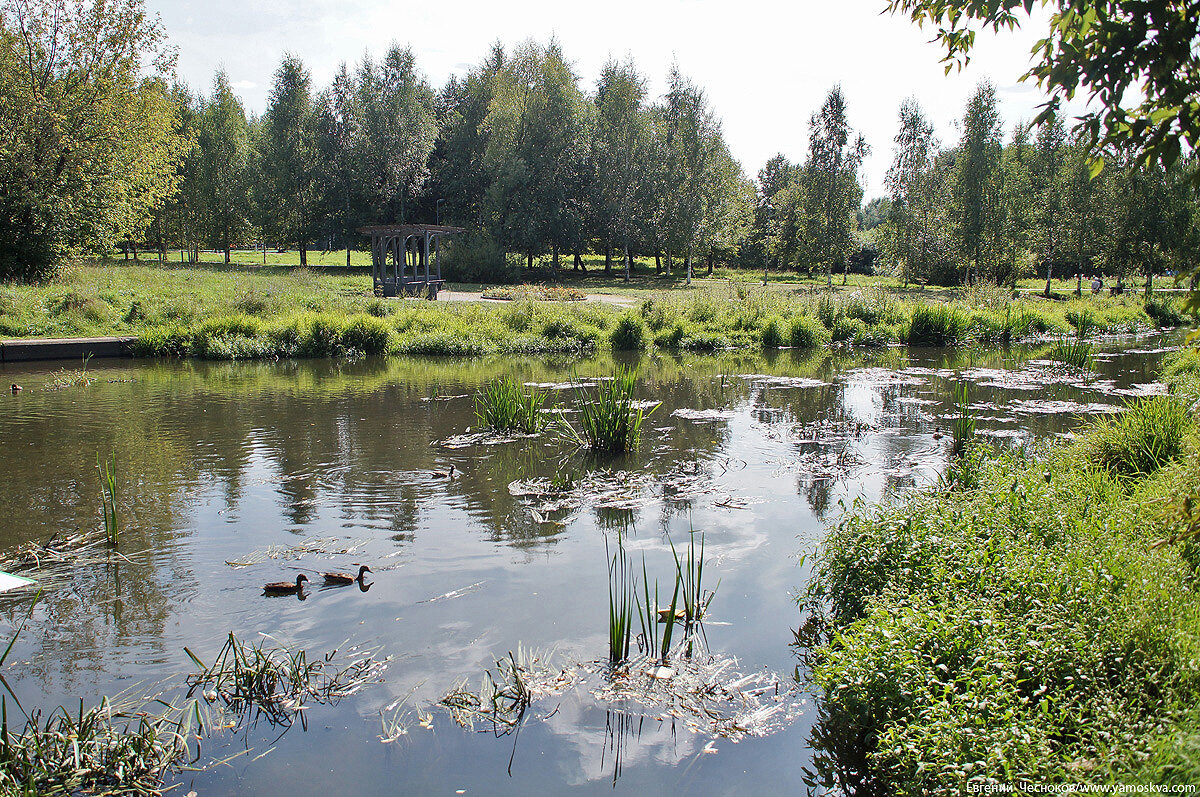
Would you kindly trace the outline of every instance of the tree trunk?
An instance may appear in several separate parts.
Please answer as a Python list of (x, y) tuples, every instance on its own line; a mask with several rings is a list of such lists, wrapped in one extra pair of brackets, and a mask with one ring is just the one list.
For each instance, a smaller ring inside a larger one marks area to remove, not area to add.
[(672, 252), (668, 249), (665, 254), (665, 273), (668, 278), (671, 276), (672, 258)]
[(527, 269), (532, 271), (533, 265), (533, 254), (531, 250), (527, 254)]
[(231, 249), (228, 244), (224, 249), (224, 261), (226, 265), (230, 264), (231, 260)]
[(628, 244), (627, 242), (624, 248), (625, 264), (625, 282), (629, 282), (631, 278), (631, 257)]
[(586, 269), (583, 263), (579, 252), (575, 251), (573, 254), (573, 269), (582, 272), (586, 274)]
[(1147, 268), (1145, 288), (1145, 298), (1148, 302), (1151, 299), (1153, 287), (1153, 268), (1151, 266)]
[(558, 244), (552, 244), (552, 260), (551, 265), (553, 274), (557, 279), (560, 263)]
[(302, 242), (299, 245), (299, 251), (300, 267), (307, 267), (307, 251), (306, 244)]
[(692, 251), (690, 245), (685, 256), (686, 278), (685, 284), (690, 286), (692, 281)]
[(605, 262), (604, 273), (607, 275), (611, 275), (613, 255), (613, 249), (611, 245), (606, 244), (605, 249)]
[(715, 247), (710, 250), (708, 257), (707, 266), (707, 276), (711, 277), (713, 273), (715, 261)]
[(351, 262), (351, 249), (348, 243), (346, 249), (346, 266), (350, 268)]
[(655, 260), (655, 274), (657, 275), (661, 273), (661, 252), (657, 249), (654, 256)]

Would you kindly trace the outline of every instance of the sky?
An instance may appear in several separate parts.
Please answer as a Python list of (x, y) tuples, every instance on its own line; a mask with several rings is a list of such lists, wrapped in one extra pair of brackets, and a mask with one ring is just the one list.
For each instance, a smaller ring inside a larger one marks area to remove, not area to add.
[(249, 112), (264, 111), (274, 73), (286, 51), (299, 56), (311, 72), (315, 89), (326, 86), (342, 61), (354, 66), (366, 54), (378, 59), (393, 41), (413, 48), (418, 67), (436, 89), (482, 60), (495, 40), (509, 47), (530, 38), (543, 43), (555, 36), (587, 92), (592, 90), (606, 59), (632, 57), (647, 80), (651, 98), (662, 96), (671, 62), (706, 92), (732, 153), (751, 178), (777, 152), (798, 163), (807, 155), (807, 122), (834, 84), (842, 84), (851, 125), (864, 135), (872, 151), (864, 165), (867, 198), (885, 193), (883, 180), (892, 158), (900, 102), (915, 95), (946, 145), (955, 144), (965, 103), (982, 78), (995, 83), (1007, 134), (1018, 119), (1032, 119), (1044, 97), (1033, 82), (1018, 82), (1030, 65), (1030, 49), (1047, 28), (1042, 11), (1016, 32), (980, 34), (968, 68), (945, 75), (941, 46), (905, 17), (885, 14), (886, 0), (767, 0), (746, 6), (729, 0), (609, 0), (603, 3), (576, 3), (557, 0), (446, 0), (422, 3), (352, 0), (211, 0), (201, 5), (185, 0), (146, 0), (148, 12), (159, 14), (170, 41), (178, 50), (177, 74), (195, 91), (209, 92), (215, 71), (223, 66)]

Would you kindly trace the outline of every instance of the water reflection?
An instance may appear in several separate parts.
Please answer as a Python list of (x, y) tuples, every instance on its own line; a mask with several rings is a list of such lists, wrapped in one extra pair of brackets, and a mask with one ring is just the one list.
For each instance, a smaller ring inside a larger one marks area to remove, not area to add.
[[(88, 388), (45, 390), (52, 368), (2, 368), (27, 389), (6, 399), (0, 430), (12, 464), (0, 484), (0, 551), (100, 525), (96, 456), (115, 453), (123, 531), (119, 550), (80, 558), (46, 594), (14, 651), (12, 680), (25, 702), (52, 706), (187, 672), (183, 646), (211, 655), (232, 630), (245, 639), (263, 633), (316, 652), (336, 648), (346, 639), (379, 645), (396, 658), (385, 684), (320, 716), (344, 729), (346, 738), (372, 741), (379, 707), (412, 691), (414, 704), (430, 700), (518, 645), (551, 648), (584, 661), (604, 655), (606, 622), (605, 535), (622, 529), (653, 571), (670, 567), (668, 538), (705, 530), (714, 576), (721, 579), (708, 637), (714, 650), (738, 656), (747, 667), (789, 671), (796, 610), (792, 597), (808, 576), (792, 555), (817, 541), (842, 504), (933, 481), (946, 461), (952, 384), (966, 379), (981, 433), (1007, 446), (1068, 432), (1086, 415), (1145, 391), (1164, 346), (1151, 340), (1097, 358), (1093, 379), (1057, 374), (1038, 362), (1039, 349), (956, 352), (929, 351), (728, 353), (704, 357), (640, 356), (640, 398), (663, 402), (648, 422), (638, 454), (600, 461), (576, 451), (552, 434), (505, 444), (447, 448), (437, 444), (476, 425), (470, 397), (481, 383), (506, 375), (541, 385), (609, 374), (620, 358), (440, 361), (435, 359), (281, 363), (109, 362), (93, 368), (100, 381)], [(529, 726), (512, 764), (536, 782), (610, 785), (616, 773), (643, 786), (675, 783), (684, 759), (737, 791), (757, 782), (723, 770), (725, 756), (701, 756), (704, 737), (573, 695), (562, 700), (558, 714)], [(432, 742), (413, 742), (409, 753), (322, 739), (282, 741), (280, 755), (310, 755), (315, 772), (304, 784), (334, 784), (355, 760), (360, 790), (379, 794), (396, 785), (387, 765), (428, 753)], [(260, 601), (261, 584), (295, 576), (288, 568), (344, 569), (361, 560), (376, 572), (369, 597), (356, 590), (315, 590), (303, 601)], [(570, 492), (575, 502), (552, 513), (508, 485), (536, 479), (593, 486)], [(297, 561), (267, 558), (242, 568), (225, 562), (319, 538), (337, 539), (348, 553), (309, 553)], [(465, 769), (485, 790), (504, 767), (434, 756), (426, 775), (438, 785)], [(28, 608), (29, 593), (0, 596), (0, 614), (12, 627)], [(238, 788), (261, 786), (277, 766), (260, 763), (244, 768)], [(801, 728), (777, 744), (794, 757), (804, 744)], [(210, 773), (194, 781), (221, 790), (224, 776)], [(479, 753), (477, 743), (438, 738), (437, 742)], [(554, 390), (554, 403), (572, 407), (575, 393)], [(750, 739), (742, 744), (770, 751), (774, 743)], [(453, 480), (430, 476), (453, 465)]]

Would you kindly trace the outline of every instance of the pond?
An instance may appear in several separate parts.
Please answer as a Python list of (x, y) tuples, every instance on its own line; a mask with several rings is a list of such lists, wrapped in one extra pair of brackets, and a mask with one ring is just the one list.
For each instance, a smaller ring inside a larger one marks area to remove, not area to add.
[[(1159, 389), (1154, 371), (1179, 334), (1105, 341), (1088, 377), (1042, 361), (1047, 348), (790, 352), (637, 359), (639, 398), (661, 404), (648, 419), (639, 451), (622, 458), (590, 458), (553, 432), (506, 442), (472, 441), (474, 392), (501, 375), (546, 388), (567, 423), (579, 399), (573, 385), (610, 375), (621, 363), (608, 354), (589, 359), (408, 359), (250, 363), (111, 361), (90, 364), (91, 384), (50, 389), (60, 364), (2, 368), (24, 391), (5, 398), (0, 428), (6, 463), (0, 486), (0, 552), (102, 526), (97, 460), (115, 455), (121, 534), (116, 554), (99, 548), (42, 574), (46, 590), (4, 669), (25, 706), (75, 705), (122, 692), (182, 696), (184, 676), (197, 669), (183, 648), (210, 662), (232, 632), (243, 640), (310, 652), (368, 650), (388, 663), (379, 680), (331, 704), (312, 704), (288, 728), (261, 717), (206, 736), (200, 763), (234, 757), (224, 764), (172, 775), (183, 793), (314, 793), (318, 791), (520, 794), (547, 792), (781, 793), (802, 791), (814, 705), (795, 685), (797, 608), (815, 545), (845, 506), (937, 480), (949, 457), (954, 385), (965, 381), (978, 434), (1008, 447), (1069, 434), (1083, 419)], [(681, 710), (601, 697), (608, 646), (609, 557), (619, 533), (636, 569), (666, 584), (675, 571), (670, 545), (686, 546), (690, 530), (704, 533), (705, 585), (716, 590), (704, 622), (705, 654), (732, 674), (755, 676), (788, 708), (748, 734)], [(436, 701), (464, 681), (471, 690), (500, 658), (533, 649), (578, 679), (533, 702), (519, 726), (460, 728)], [(31, 606), (31, 589), (0, 595), (4, 640)], [(300, 571), (315, 578), (303, 599), (264, 597), (264, 582), (294, 579)], [(353, 570), (369, 563), (366, 587), (322, 588), (317, 572)]]

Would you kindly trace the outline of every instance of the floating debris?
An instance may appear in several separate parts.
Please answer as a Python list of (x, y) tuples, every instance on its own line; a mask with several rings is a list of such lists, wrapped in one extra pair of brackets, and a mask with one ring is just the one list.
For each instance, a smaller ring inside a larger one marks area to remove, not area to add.
[(830, 383), (818, 379), (803, 377), (782, 376), (758, 374), (740, 375), (754, 386), (762, 386), (777, 389), (786, 389), (791, 388), (806, 389), (826, 386)]
[(465, 587), (455, 590), (427, 599), (416, 602), (420, 604), (431, 603), (458, 598), (475, 591), (481, 587), (487, 581), (481, 580)]
[(461, 399), (470, 397), (470, 394), (456, 394), (454, 395), (437, 395), (420, 399), (421, 402), (447, 402), (453, 400)]
[(496, 667), (485, 671), (478, 692), (467, 690), (467, 682), (464, 678), (438, 701), (438, 705), (447, 711), (454, 722), (461, 727), (473, 730), (476, 721), (488, 722), (490, 731), (502, 736), (519, 725), (534, 700), (559, 695), (575, 685), (582, 679), (584, 673), (579, 667), (556, 668), (550, 664), (553, 652), (541, 653), (527, 650), (519, 646), (515, 655), (510, 651), (507, 657), (496, 661)]
[(352, 554), (369, 543), (369, 539), (359, 539), (348, 542), (335, 537), (309, 539), (294, 545), (273, 545), (254, 551), (247, 555), (238, 559), (226, 560), (225, 564), (236, 568), (253, 566), (270, 560), (294, 560), (310, 554)]
[(507, 432), (482, 431), (478, 432), (471, 432), (455, 435), (435, 443), (436, 446), (449, 449), (457, 449), (470, 447), (478, 445), (492, 445), (509, 443), (525, 438), (538, 436)]
[(679, 417), (686, 420), (701, 421), (710, 421), (727, 420), (735, 417), (736, 413), (731, 410), (727, 410), (711, 409), (705, 410), (686, 408), (675, 409), (671, 414), (674, 417)]

